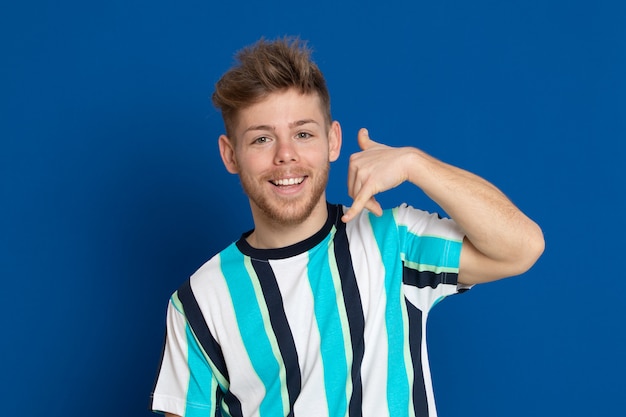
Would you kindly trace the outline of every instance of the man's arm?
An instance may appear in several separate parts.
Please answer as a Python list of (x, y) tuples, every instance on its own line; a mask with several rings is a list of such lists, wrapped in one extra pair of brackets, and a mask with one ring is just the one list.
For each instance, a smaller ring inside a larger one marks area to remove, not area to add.
[(373, 196), (408, 181), (419, 187), (449, 215), (466, 233), (461, 255), (459, 281), (466, 284), (472, 284), (490, 281), (523, 273), (533, 265), (544, 250), (544, 239), (540, 227), (525, 215), (497, 188), (485, 180), (471, 173), (438, 160), (415, 148), (393, 148), (370, 140), (367, 130), (361, 129), (357, 138), (362, 151), (351, 156), (348, 180), (348, 191), (354, 203), (342, 219), (347, 222), (354, 218), (364, 207), (378, 215), (383, 211)]
[(165, 413), (165, 417), (180, 417), (180, 416), (173, 414), (169, 413)]

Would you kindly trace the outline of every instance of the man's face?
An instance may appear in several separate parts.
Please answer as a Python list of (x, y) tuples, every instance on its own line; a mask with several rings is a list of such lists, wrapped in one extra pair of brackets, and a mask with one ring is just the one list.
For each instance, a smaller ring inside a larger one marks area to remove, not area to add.
[(325, 210), (325, 193), (330, 163), (338, 158), (341, 142), (341, 131), (337, 122), (327, 124), (317, 95), (303, 95), (293, 89), (269, 95), (262, 101), (240, 111), (234, 129), (234, 138), (220, 137), (220, 149), (225, 165), (229, 172), (239, 174), (242, 186), (249, 198), (255, 221), (260, 219), (284, 225), (301, 224), (315, 210)]

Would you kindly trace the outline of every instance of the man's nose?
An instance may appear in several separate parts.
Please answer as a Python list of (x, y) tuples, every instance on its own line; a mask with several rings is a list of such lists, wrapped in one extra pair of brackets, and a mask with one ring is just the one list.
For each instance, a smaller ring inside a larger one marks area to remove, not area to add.
[(294, 141), (289, 138), (287, 139), (279, 139), (276, 141), (275, 164), (281, 164), (298, 161), (298, 156)]

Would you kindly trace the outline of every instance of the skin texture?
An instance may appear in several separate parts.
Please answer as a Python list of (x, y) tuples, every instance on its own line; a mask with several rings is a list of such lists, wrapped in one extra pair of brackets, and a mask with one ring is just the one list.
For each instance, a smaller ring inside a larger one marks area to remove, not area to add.
[[(220, 154), (229, 173), (238, 174), (243, 188), (248, 196), (256, 230), (247, 238), (251, 245), (260, 248), (282, 247), (301, 241), (318, 231), (326, 221), (327, 212), (325, 190), (328, 178), (329, 164), (338, 158), (341, 145), (341, 129), (337, 122), (329, 122), (325, 119), (318, 97), (314, 95), (303, 95), (293, 90), (271, 94), (264, 100), (240, 111), (235, 126), (233, 139), (223, 135), (219, 138)], [(278, 185), (279, 181), (293, 183), (288, 185)]]

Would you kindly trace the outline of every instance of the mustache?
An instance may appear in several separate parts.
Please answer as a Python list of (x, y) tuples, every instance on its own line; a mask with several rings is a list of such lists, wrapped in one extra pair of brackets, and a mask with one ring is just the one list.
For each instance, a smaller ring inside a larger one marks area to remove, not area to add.
[(276, 170), (266, 173), (260, 178), (265, 181), (270, 181), (288, 178), (293, 178), (306, 177), (310, 176), (310, 172), (308, 170), (298, 169), (290, 169), (286, 170)]

